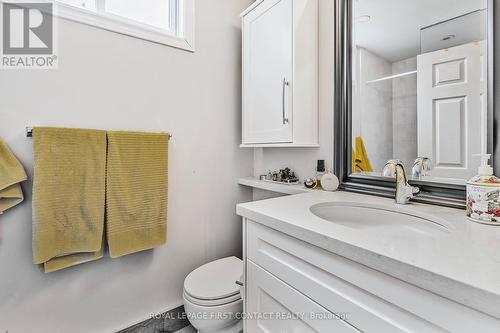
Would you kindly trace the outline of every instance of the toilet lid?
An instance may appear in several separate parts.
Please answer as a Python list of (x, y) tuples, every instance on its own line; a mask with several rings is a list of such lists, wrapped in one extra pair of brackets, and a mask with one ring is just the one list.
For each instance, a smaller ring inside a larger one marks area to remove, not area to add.
[(243, 263), (241, 259), (234, 257), (223, 258), (206, 264), (192, 271), (186, 278), (184, 282), (184, 291), (194, 298), (206, 300), (210, 300), (229, 297), (240, 292), (239, 287), (234, 281), (239, 281), (243, 271)]

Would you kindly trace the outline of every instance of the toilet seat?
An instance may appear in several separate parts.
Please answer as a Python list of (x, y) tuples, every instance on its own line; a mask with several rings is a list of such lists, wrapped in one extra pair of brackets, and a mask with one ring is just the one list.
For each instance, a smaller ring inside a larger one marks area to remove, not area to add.
[(192, 271), (186, 278), (184, 282), (184, 292), (188, 298), (197, 304), (222, 304), (230, 302), (240, 298), (240, 291), (239, 287), (236, 283), (241, 277), (243, 270), (243, 264), (242, 260), (233, 256), (217, 260), (206, 264)]
[(234, 302), (240, 300), (241, 300), (241, 296), (239, 293), (228, 297), (210, 300), (208, 300), (198, 299), (190, 295), (184, 290), (184, 299), (194, 304), (201, 306), (208, 306), (206, 307), (214, 306), (218, 306)]

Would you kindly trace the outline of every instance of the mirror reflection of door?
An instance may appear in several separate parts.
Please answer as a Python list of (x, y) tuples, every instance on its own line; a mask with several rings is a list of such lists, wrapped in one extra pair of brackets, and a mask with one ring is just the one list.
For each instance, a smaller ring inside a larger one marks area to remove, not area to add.
[(353, 174), (381, 176), (387, 161), (397, 159), (402, 161), (410, 178), (415, 160), (423, 157), (428, 161), (425, 170), (412, 178), (426, 181), (462, 184), (476, 173), (481, 159), (476, 154), (487, 153), (487, 137), (492, 134), (487, 132), (487, 0), (353, 0), (352, 99), (352, 164)]
[(487, 115), (486, 100), (486, 41), (479, 41), (419, 55), (417, 59), (418, 83), (418, 102), (417, 106), (418, 132), (418, 156), (429, 156), (434, 163), (433, 176), (451, 178), (468, 179), (476, 175), (480, 162), (479, 156), (473, 156), (486, 151), (486, 124)]

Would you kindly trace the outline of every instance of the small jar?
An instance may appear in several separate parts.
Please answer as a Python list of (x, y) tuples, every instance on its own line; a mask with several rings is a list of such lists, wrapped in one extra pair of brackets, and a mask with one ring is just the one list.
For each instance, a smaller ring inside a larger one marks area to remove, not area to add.
[(479, 175), (474, 177), (467, 182), (467, 203), (466, 214), (469, 220), (479, 223), (493, 225), (500, 225), (500, 179), (492, 175)]
[(316, 177), (316, 188), (321, 188), (321, 179), (325, 173), (325, 161), (323, 160), (317, 160), (316, 174), (315, 179)]

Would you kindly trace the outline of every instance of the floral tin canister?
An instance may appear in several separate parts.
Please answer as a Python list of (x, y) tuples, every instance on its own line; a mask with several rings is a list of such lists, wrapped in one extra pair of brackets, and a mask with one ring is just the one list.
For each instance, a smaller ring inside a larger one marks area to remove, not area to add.
[(470, 221), (492, 225), (500, 225), (500, 179), (492, 175), (480, 175), (474, 177), (467, 182), (467, 203), (466, 214)]

